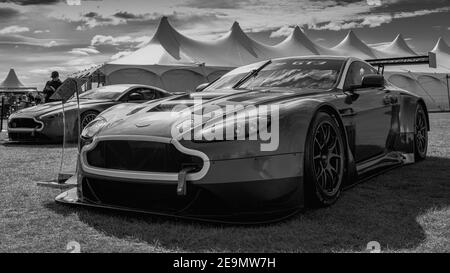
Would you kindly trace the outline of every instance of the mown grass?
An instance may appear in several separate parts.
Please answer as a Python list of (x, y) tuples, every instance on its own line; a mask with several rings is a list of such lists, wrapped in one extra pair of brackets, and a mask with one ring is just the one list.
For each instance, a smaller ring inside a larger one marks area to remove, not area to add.
[[(339, 202), (331, 208), (307, 211), (281, 223), (263, 226), (244, 227), (240, 226), (222, 226), (175, 220), (159, 217), (66, 207), (55, 204), (52, 199), (61, 191), (39, 188), (35, 185), (36, 181), (53, 179), (57, 172), (61, 151), (59, 146), (0, 145), (0, 252), (65, 252), (67, 243), (71, 241), (79, 242), (83, 252), (358, 252), (365, 251), (368, 241), (379, 241), (384, 252), (450, 252), (450, 114), (433, 114), (429, 156), (427, 161), (391, 171), (345, 192)], [(75, 156), (75, 148), (69, 148), (66, 153), (66, 169), (71, 169)]]

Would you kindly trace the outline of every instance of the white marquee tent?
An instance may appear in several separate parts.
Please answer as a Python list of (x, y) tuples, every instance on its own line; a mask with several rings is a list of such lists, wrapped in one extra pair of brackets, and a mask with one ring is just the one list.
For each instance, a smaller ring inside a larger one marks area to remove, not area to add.
[(450, 63), (450, 48), (441, 37), (435, 47), (431, 52), (435, 53), (437, 58), (437, 68), (431, 68), (426, 65), (404, 66), (397, 66), (389, 67), (385, 73), (387, 77), (391, 82), (400, 87), (411, 91), (423, 97), (426, 101), (429, 108), (436, 111), (445, 111), (450, 110), (450, 89), (449, 85)]
[[(291, 56), (324, 55), (352, 56), (367, 59), (402, 57), (425, 55), (429, 53), (419, 54), (409, 47), (402, 35), (398, 35), (393, 42), (382, 46), (371, 47), (359, 39), (353, 31), (349, 32), (342, 42), (332, 48), (323, 47), (310, 40), (300, 28), (296, 27), (290, 36), (277, 45), (271, 46), (257, 42), (245, 34), (236, 21), (229, 32), (219, 39), (212, 41), (198, 41), (181, 34), (171, 26), (166, 17), (163, 17), (155, 34), (148, 45), (129, 55), (108, 63), (100, 69), (105, 74), (106, 84), (131, 83), (147, 84), (164, 88), (170, 91), (192, 91), (201, 83), (213, 80), (230, 70), (236, 67), (272, 58)], [(423, 65), (390, 67), (387, 71), (387, 77), (395, 84), (401, 87), (405, 87), (421, 95), (425, 98), (432, 109), (439, 110), (449, 109), (449, 99), (447, 95), (447, 76), (450, 72), (450, 48), (441, 37), (432, 52), (436, 53), (438, 61), (438, 69), (433, 69)]]
[(20, 95), (25, 94), (32, 92), (37, 92), (37, 91), (36, 87), (27, 87), (23, 84), (21, 82), (17, 76), (17, 75), (14, 69), (10, 69), (10, 70), (6, 78), (0, 85), (0, 95), (3, 94), (16, 94)]

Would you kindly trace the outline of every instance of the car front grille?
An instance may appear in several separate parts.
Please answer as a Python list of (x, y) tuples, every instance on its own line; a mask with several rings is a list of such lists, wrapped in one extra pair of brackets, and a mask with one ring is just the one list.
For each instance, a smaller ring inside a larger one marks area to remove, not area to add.
[(131, 209), (139, 209), (172, 212), (180, 211), (188, 206), (196, 197), (199, 190), (197, 187), (191, 186), (186, 196), (178, 196), (176, 191), (177, 185), (167, 184), (160, 184), (138, 183), (134, 181), (119, 181), (87, 178), (82, 179), (82, 185), (81, 189), (84, 201), (120, 207), (125, 207)]
[(193, 167), (195, 171), (199, 171), (203, 166), (203, 160), (198, 157), (181, 153), (171, 144), (155, 142), (143, 141), (115, 140), (107, 140), (99, 142), (93, 150), (87, 152), (86, 158), (89, 165), (96, 168), (129, 171), (151, 172), (170, 173), (178, 173), (186, 167)]
[(9, 123), (9, 127), (13, 129), (38, 129), (43, 125), (37, 122), (33, 119), (29, 118), (13, 118)]

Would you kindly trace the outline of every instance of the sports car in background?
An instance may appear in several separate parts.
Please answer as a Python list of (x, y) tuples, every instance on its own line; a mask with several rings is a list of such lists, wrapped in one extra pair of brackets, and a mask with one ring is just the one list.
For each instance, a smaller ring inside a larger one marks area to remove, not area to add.
[[(82, 135), (84, 144), (79, 158), (79, 168), (76, 178), (78, 187), (56, 198), (61, 203), (226, 222), (264, 222), (282, 218), (297, 212), (306, 206), (329, 206), (337, 201), (343, 189), (388, 169), (426, 159), (427, 152), (429, 123), (427, 108), (422, 98), (392, 85), (373, 67), (360, 59), (341, 57), (297, 57), (278, 59), (239, 68), (227, 74), (198, 93), (177, 96), (134, 106), (116, 106), (101, 114), (85, 128)], [(271, 114), (263, 117), (259, 109), (270, 109)], [(214, 131), (216, 138), (205, 137)]]
[[(72, 99), (62, 107), (61, 102), (54, 102), (36, 106), (22, 110), (11, 115), (8, 121), (8, 132), (10, 141), (34, 141), (55, 142), (62, 141), (64, 133), (63, 118), (63, 111), (65, 111), (66, 127), (66, 136), (68, 141), (74, 141), (78, 140), (78, 109), (76, 99)], [(91, 90), (80, 95), (80, 107), (81, 127), (83, 128), (97, 117), (103, 111), (115, 105), (123, 103), (141, 103), (169, 96), (172, 94), (155, 87), (142, 85), (110, 85)]]

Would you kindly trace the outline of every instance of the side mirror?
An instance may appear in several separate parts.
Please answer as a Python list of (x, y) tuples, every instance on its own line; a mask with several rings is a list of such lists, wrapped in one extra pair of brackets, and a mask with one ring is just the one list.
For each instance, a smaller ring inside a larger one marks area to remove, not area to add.
[(143, 94), (137, 93), (133, 93), (128, 96), (128, 101), (139, 101), (144, 99), (142, 95)]
[(363, 77), (362, 81), (361, 88), (381, 88), (385, 86), (385, 80), (384, 76), (377, 74), (370, 74), (372, 75), (367, 75)]
[(209, 86), (210, 83), (204, 83), (200, 85), (195, 89), (195, 92), (202, 92), (205, 88)]

